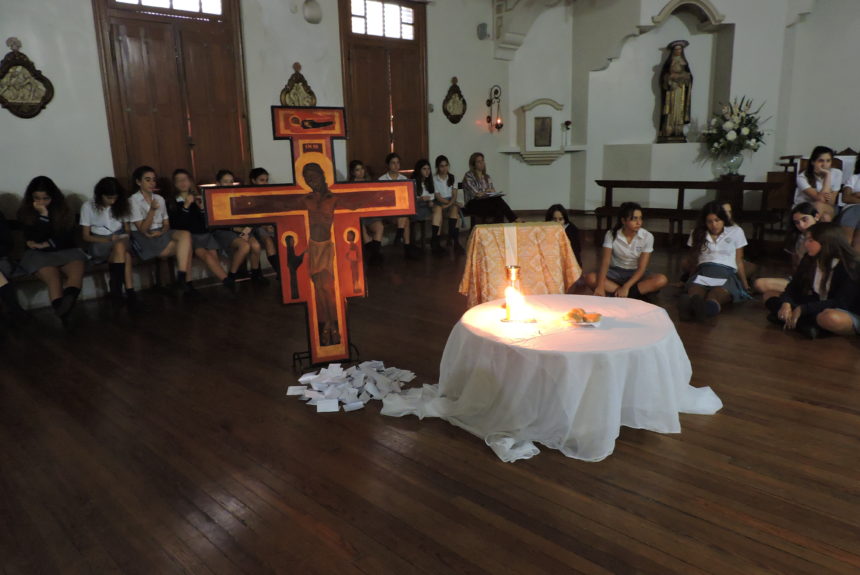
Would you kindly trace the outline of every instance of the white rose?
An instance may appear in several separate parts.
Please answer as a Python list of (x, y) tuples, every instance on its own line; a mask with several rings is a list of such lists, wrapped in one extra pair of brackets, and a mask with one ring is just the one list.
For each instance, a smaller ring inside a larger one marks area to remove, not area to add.
[(729, 131), (734, 129), (735, 125), (732, 121), (728, 121), (724, 123), (723, 123), (722, 127), (724, 131)]
[(742, 136), (747, 136), (750, 132), (749, 128), (745, 127), (743, 127), (740, 132)]
[(712, 127), (716, 127), (719, 123), (719, 119), (715, 117), (711, 120), (710, 124)]
[(730, 120), (736, 124), (740, 123), (740, 119), (738, 115), (737, 114), (733, 114)]
[(737, 138), (737, 134), (734, 130), (730, 130), (726, 135), (725, 137), (727, 141), (732, 142), (730, 141), (735, 141)]

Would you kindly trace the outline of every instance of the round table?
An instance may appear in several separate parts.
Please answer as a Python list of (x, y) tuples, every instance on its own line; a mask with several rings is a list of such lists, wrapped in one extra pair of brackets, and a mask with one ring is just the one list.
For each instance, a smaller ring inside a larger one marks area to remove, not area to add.
[[(535, 323), (505, 323), (501, 299), (468, 309), (451, 332), (440, 364), (440, 383), (385, 398), (382, 414), (397, 416), (409, 414), (440, 417), (482, 438), (505, 462), (530, 457), (538, 453), (536, 442), (581, 460), (598, 461), (611, 454), (621, 425), (666, 433), (680, 433), (679, 412), (713, 414), (723, 406), (711, 389), (690, 387), (691, 366), (679, 336), (664, 309), (638, 300), (567, 295), (539, 295), (525, 298)], [(575, 307), (604, 315), (598, 326), (576, 326), (562, 320), (565, 312)]]

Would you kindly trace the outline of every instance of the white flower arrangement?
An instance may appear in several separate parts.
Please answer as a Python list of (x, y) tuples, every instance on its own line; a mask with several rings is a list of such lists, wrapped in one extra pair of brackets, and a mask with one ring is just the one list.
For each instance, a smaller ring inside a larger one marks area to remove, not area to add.
[(759, 126), (768, 120), (761, 121), (759, 116), (763, 104), (752, 112), (752, 100), (742, 97), (729, 104), (722, 105), (720, 112), (715, 113), (709, 124), (709, 129), (703, 133), (710, 154), (715, 157), (736, 155), (746, 150), (756, 151), (762, 146), (765, 133)]

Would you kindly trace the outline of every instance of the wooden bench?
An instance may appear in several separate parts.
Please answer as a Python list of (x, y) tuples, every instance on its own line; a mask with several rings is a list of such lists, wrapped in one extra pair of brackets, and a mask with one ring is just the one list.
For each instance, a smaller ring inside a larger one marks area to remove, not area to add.
[[(604, 204), (595, 210), (598, 233), (610, 229), (619, 207), (614, 205), (613, 196), (614, 189), (668, 189), (676, 191), (676, 206), (672, 208), (646, 208), (648, 219), (668, 219), (670, 242), (675, 243), (676, 236), (683, 236), (683, 222), (695, 220), (698, 216), (700, 210), (685, 208), (685, 190), (716, 190), (717, 200), (730, 202), (734, 209), (734, 219), (740, 222), (753, 224), (754, 228), (753, 237), (758, 240), (763, 239), (765, 224), (778, 222), (782, 216), (775, 210), (767, 209), (769, 192), (785, 187), (783, 182), (748, 182), (737, 180), (702, 181), (666, 180), (596, 180), (597, 184), (604, 188)], [(743, 211), (743, 195), (744, 191), (762, 191), (761, 209), (753, 211)]]

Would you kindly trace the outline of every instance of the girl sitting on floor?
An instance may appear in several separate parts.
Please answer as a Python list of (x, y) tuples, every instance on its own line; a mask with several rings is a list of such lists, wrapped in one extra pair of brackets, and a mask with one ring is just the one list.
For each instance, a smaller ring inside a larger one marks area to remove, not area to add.
[(798, 267), (797, 272), (779, 300), (770, 299), (767, 303), (768, 310), (777, 314), (777, 321), (784, 323), (785, 329), (796, 329), (811, 339), (818, 337), (822, 332), (843, 335), (860, 334), (860, 263), (857, 252), (853, 250), (837, 224), (821, 222), (811, 226), (805, 233), (806, 254)]
[[(791, 212), (791, 218), (794, 230), (793, 239), (789, 239), (789, 246), (786, 250), (792, 257), (792, 273), (794, 273), (802, 257), (806, 254), (805, 243), (805, 231), (819, 221), (819, 215), (815, 207), (810, 202), (804, 202), (794, 207)], [(790, 280), (785, 278), (757, 278), (753, 284), (754, 291), (764, 294), (762, 300), (766, 302), (772, 298), (777, 297), (784, 291)]]
[(570, 220), (567, 210), (561, 204), (553, 204), (547, 211), (545, 215), (545, 222), (553, 221), (562, 224), (578, 264), (582, 268), (581, 245), (578, 229)]
[[(52, 180), (45, 176), (36, 176), (27, 187), (18, 212), (18, 219), (22, 226), (27, 248), (20, 263), (21, 267), (29, 273), (34, 274), (47, 285), (52, 306), (56, 315), (65, 323), (80, 294), (87, 255), (75, 246), (74, 235), (75, 228), (74, 219), (63, 194)], [(63, 288), (63, 275), (66, 279)]]
[(749, 299), (749, 287), (743, 260), (743, 249), (747, 244), (743, 230), (738, 226), (726, 224), (731, 221), (719, 201), (711, 201), (703, 207), (695, 227), (688, 240), (692, 255), (696, 262), (696, 268), (686, 285), (687, 293), (681, 295), (679, 301), (679, 316), (684, 322), (694, 318), (699, 321), (718, 315), (723, 306), (729, 303)]
[(129, 306), (133, 306), (136, 300), (132, 274), (132, 259), (130, 251), (128, 217), (130, 212), (128, 196), (119, 181), (112, 177), (104, 177), (94, 187), (93, 199), (82, 205), (79, 221), (87, 251), (94, 263), (109, 262), (109, 293), (114, 302), (122, 302), (124, 286)]
[(828, 222), (834, 218), (841, 200), (839, 195), (842, 185), (842, 171), (832, 167), (834, 151), (826, 146), (816, 146), (811, 153), (805, 170), (798, 174), (796, 181), (796, 190), (794, 200), (795, 205), (805, 202), (813, 202), (820, 215), (821, 221)]
[(587, 274), (585, 281), (587, 286), (592, 289), (596, 296), (610, 295), (643, 299), (645, 295), (657, 291), (666, 285), (668, 281), (664, 274), (650, 274), (647, 270), (654, 244), (654, 236), (642, 227), (643, 213), (640, 205), (633, 202), (625, 202), (619, 208), (618, 221), (612, 230), (607, 231), (604, 239), (599, 272)]

